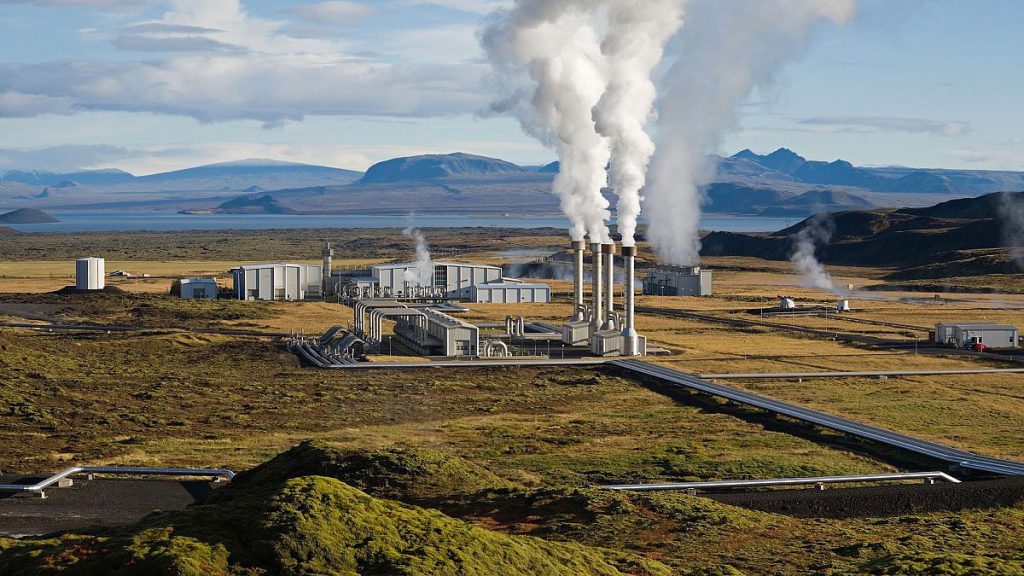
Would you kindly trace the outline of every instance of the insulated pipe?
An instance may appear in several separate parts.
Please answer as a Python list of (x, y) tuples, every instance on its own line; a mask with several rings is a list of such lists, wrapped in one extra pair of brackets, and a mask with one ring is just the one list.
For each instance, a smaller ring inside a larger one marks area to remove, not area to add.
[(592, 292), (593, 306), (591, 322), (592, 332), (600, 331), (603, 325), (604, 317), (604, 310), (602, 302), (602, 256), (601, 252), (602, 248), (600, 243), (591, 243), (592, 261), (592, 273), (593, 277)]
[(625, 297), (624, 306), (624, 324), (622, 328), (623, 346), (623, 356), (639, 356), (639, 349), (638, 335), (635, 329), (635, 286), (634, 282), (636, 246), (622, 246), (622, 253), (624, 264), (623, 289)]
[(605, 260), (606, 272), (605, 284), (607, 292), (606, 297), (606, 309), (604, 321), (602, 325), (602, 330), (615, 330), (614, 294), (615, 290), (614, 279), (614, 264), (615, 244), (611, 243), (602, 245), (602, 255)]
[(584, 300), (584, 253), (586, 246), (585, 241), (574, 241), (570, 244), (574, 254), (574, 299), (573, 321), (582, 321), (586, 319)]

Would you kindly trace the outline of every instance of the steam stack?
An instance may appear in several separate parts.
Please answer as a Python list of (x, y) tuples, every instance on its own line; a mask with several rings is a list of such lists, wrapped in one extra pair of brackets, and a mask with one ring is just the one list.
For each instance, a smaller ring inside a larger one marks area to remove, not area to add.
[(606, 297), (606, 310), (602, 325), (601, 330), (612, 330), (616, 329), (615, 323), (614, 300), (614, 263), (615, 243), (611, 243), (602, 245), (602, 254), (605, 260), (606, 272), (605, 284), (607, 292)]
[(593, 305), (591, 323), (592, 332), (595, 333), (601, 330), (603, 326), (605, 312), (603, 304), (602, 257), (602, 243), (591, 243), (592, 261), (592, 274), (593, 278), (592, 291)]
[(323, 263), (322, 276), (323, 282), (322, 293), (325, 297), (329, 294), (333, 266), (333, 251), (330, 242), (325, 242), (322, 252)]
[(622, 356), (637, 356), (642, 355), (639, 345), (639, 341), (635, 326), (635, 258), (637, 250), (635, 246), (622, 246), (622, 253), (624, 264), (623, 289), (624, 293), (624, 316), (622, 332), (623, 345)]
[(574, 322), (586, 321), (586, 307), (584, 301), (584, 253), (586, 246), (585, 241), (573, 241), (571, 245), (574, 255), (574, 310), (572, 318)]

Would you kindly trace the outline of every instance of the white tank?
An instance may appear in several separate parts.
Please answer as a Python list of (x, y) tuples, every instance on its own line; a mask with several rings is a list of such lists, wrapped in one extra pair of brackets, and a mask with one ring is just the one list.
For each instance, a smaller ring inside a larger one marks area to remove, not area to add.
[(842, 312), (849, 312), (851, 309), (849, 301), (844, 299), (839, 301), (837, 305), (837, 311)]
[(793, 310), (797, 308), (795, 301), (791, 298), (783, 298), (780, 303), (779, 307), (783, 310)]
[(103, 258), (99, 258), (89, 257), (76, 260), (76, 289), (81, 291), (90, 290), (102, 290), (105, 286), (105, 262)]

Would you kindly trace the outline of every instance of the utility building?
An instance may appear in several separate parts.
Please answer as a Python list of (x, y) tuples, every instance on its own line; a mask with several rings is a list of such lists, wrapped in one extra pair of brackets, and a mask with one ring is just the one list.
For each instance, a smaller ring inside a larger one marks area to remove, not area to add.
[(1019, 346), (1019, 328), (1009, 325), (978, 323), (939, 323), (934, 333), (934, 340), (937, 344), (962, 348), (970, 348), (976, 345), (981, 345), (987, 348), (1015, 348)]
[(295, 301), (322, 295), (322, 266), (287, 263), (269, 263), (244, 265), (232, 270), (235, 298), (242, 300), (278, 300)]
[(499, 282), (473, 285), (470, 289), (470, 301), (476, 303), (495, 303), (508, 304), (531, 303), (550, 303), (551, 291), (549, 285), (538, 283), (530, 283), (506, 279)]
[(180, 297), (184, 299), (200, 299), (215, 300), (218, 296), (218, 285), (215, 279), (184, 279), (180, 281)]
[(694, 267), (660, 266), (649, 270), (643, 281), (643, 291), (644, 295), (661, 296), (711, 296), (713, 292), (713, 277), (712, 270), (698, 266)]
[(87, 258), (81, 258), (76, 261), (76, 289), (82, 291), (104, 290), (105, 286), (105, 260), (102, 258), (89, 257)]
[(487, 265), (445, 262), (431, 262), (429, 269), (429, 278), (421, 278), (417, 263), (375, 265), (370, 268), (371, 276), (379, 289), (388, 297), (406, 297), (415, 296), (415, 288), (426, 289), (452, 299), (469, 299), (471, 286), (500, 281), (502, 272), (500, 267)]

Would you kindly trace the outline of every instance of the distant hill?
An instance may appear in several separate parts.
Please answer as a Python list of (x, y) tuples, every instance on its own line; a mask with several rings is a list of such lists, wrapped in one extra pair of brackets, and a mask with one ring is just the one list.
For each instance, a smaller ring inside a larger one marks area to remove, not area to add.
[(431, 180), (455, 177), (509, 175), (528, 173), (529, 171), (515, 164), (497, 159), (461, 153), (445, 155), (431, 155), (397, 158), (378, 163), (370, 168), (359, 182), (361, 184), (377, 184), (413, 181)]
[(165, 187), (185, 184), (192, 189), (206, 189), (210, 190), (223, 189), (242, 190), (255, 186), (266, 189), (315, 185), (346, 184), (356, 181), (362, 174), (356, 171), (320, 166), (260, 159), (251, 159), (242, 161), (219, 163), (141, 177), (137, 179), (139, 184), (150, 184), (157, 183)]
[(19, 209), (0, 215), (0, 223), (5, 224), (29, 224), (52, 223), (60, 222), (59, 220), (38, 209), (25, 208)]
[(1024, 189), (1024, 173), (1003, 171), (978, 171), (892, 167), (879, 168), (859, 167), (841, 159), (829, 162), (809, 160), (786, 148), (781, 148), (767, 155), (761, 155), (746, 149), (728, 158), (718, 158), (718, 182), (741, 183), (751, 186), (770, 187), (793, 190), (790, 185), (807, 185), (856, 189), (868, 192), (919, 194), (943, 194), (973, 196), (1011, 189)]
[(813, 190), (802, 193), (797, 193), (770, 187), (756, 187), (737, 184), (717, 183), (709, 186), (706, 191), (708, 201), (704, 208), (709, 212), (765, 215), (766, 216), (799, 216), (812, 214), (816, 212), (868, 208), (875, 207), (870, 201), (848, 192), (836, 190)]
[(297, 212), (290, 208), (284, 206), (277, 202), (270, 194), (260, 196), (247, 196), (239, 197), (223, 203), (218, 206), (217, 212), (227, 214), (293, 214)]
[[(1018, 272), (1012, 259), (1013, 239), (1024, 237), (1024, 230), (1013, 229), (1017, 225), (1005, 219), (1001, 210), (1009, 203), (1024, 207), (1024, 192), (990, 194), (982, 197), (949, 201), (927, 208), (912, 208), (844, 211), (829, 215), (834, 231), (830, 241), (818, 250), (819, 259), (827, 264), (887, 267), (897, 268), (890, 278), (937, 278), (952, 275), (1004, 274)], [(793, 252), (793, 238), (813, 223), (811, 218), (792, 227), (770, 234), (715, 232), (704, 237), (701, 254), (707, 256), (744, 256), (786, 261)]]
[(44, 171), (11, 171), (0, 173), (0, 181), (11, 182), (40, 186), (59, 187), (63, 188), (73, 184), (100, 186), (122, 184), (131, 182), (136, 178), (132, 174), (120, 170), (111, 169), (107, 170), (98, 170), (80, 171), (68, 173), (56, 173)]
[(0, 226), (0, 236), (20, 234), (20, 232), (15, 229), (7, 227)]

